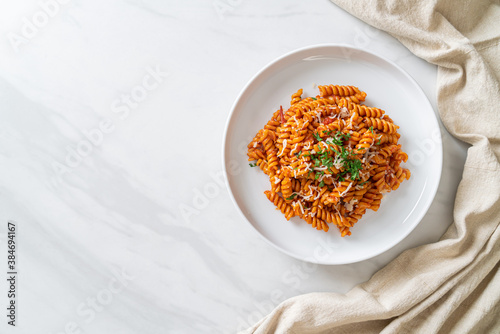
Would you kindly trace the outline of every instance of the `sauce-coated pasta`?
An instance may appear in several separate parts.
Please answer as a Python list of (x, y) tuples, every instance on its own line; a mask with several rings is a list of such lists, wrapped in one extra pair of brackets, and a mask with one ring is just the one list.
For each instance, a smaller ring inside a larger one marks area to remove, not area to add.
[(397, 131), (399, 127), (385, 114), (384, 110), (363, 105), (366, 93), (353, 86), (324, 85), (319, 87), (320, 94), (315, 97), (302, 98), (303, 92), (301, 88), (291, 96), (291, 107), (287, 110), (279, 109), (248, 145), (248, 160), (254, 162), (250, 166), (257, 166), (270, 177), (271, 189), (264, 192), (270, 201), (289, 219), (297, 215), (318, 230), (329, 231), (329, 224), (336, 225), (342, 236), (351, 235), (350, 229), (365, 213), (367, 209), (377, 211), (384, 193), (397, 189), (404, 180), (410, 179), (410, 171), (399, 164), (408, 160), (408, 155), (402, 151), (398, 143), (400, 136)]

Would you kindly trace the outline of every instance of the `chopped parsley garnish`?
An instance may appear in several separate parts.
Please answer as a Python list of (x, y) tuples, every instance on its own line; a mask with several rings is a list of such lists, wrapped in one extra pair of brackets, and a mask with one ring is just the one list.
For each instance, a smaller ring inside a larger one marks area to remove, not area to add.
[(297, 152), (299, 153), (295, 153), (295, 155), (298, 159), (299, 158), (302, 152), (302, 151)]
[(312, 98), (313, 100), (317, 100), (317, 98), (313, 97)]
[(374, 133), (374, 131), (373, 126), (370, 126), (369, 129), (372, 134)]
[[(348, 175), (351, 180), (357, 180), (360, 178), (359, 173), (363, 166), (361, 161), (355, 156), (353, 156), (352, 152), (345, 147), (342, 140), (350, 139), (350, 134), (343, 134), (339, 132), (334, 137), (325, 142), (330, 145), (329, 149), (323, 149), (319, 152), (310, 155), (311, 159), (315, 167), (327, 167), (327, 170), (332, 174), (334, 174), (331, 169), (335, 164), (336, 159), (342, 166), (343, 171), (338, 174), (339, 180), (343, 181)], [(321, 176), (325, 174), (325, 170), (315, 174), (316, 181)], [(331, 151), (336, 154), (332, 156)]]
[(351, 135), (350, 133), (345, 133), (347, 134), (341, 133), (339, 130), (336, 135), (337, 135), (338, 137), (339, 135), (342, 140), (346, 140), (350, 139)]
[(382, 138), (380, 138), (378, 142), (377, 141), (376, 145), (380, 145), (381, 141)]
[[(314, 153), (307, 152), (309, 153), (302, 155), (309, 157), (314, 169), (317, 168), (313, 178), (316, 180), (325, 175), (326, 170), (335, 177), (332, 167), (341, 168), (341, 171), (336, 175), (338, 180), (343, 181), (347, 178), (349, 178), (354, 181), (360, 179), (360, 172), (363, 167), (361, 160), (354, 154), (351, 147), (344, 146), (344, 141), (351, 139), (351, 134), (337, 131), (335, 135), (329, 138), (324, 142), (329, 146)], [(313, 133), (313, 136), (319, 141), (323, 140), (318, 133)], [(330, 136), (332, 131), (322, 131)], [(308, 174), (308, 178), (312, 171), (311, 169)], [(324, 169), (319, 172), (317, 169)], [(321, 182), (322, 186), (324, 186), (324, 182)]]
[(285, 199), (287, 200), (292, 200), (298, 195), (296, 194), (293, 194), (289, 197)]
[(356, 159), (346, 159), (344, 162), (344, 166), (351, 176), (350, 175), (351, 180), (357, 180), (359, 177), (359, 172), (362, 168), (362, 164), (360, 160)]
[(258, 165), (255, 163), (249, 163), (249, 166), (251, 167), (255, 167)]
[[(349, 133), (345, 134), (339, 131), (338, 130), (334, 137), (328, 138), (330, 139), (326, 142), (331, 145), (332, 144), (339, 146), (341, 146), (343, 145), (343, 141), (349, 140), (351, 136)], [(330, 134), (331, 133), (327, 134), (330, 135)]]
[(343, 142), (342, 141), (335, 137), (332, 138), (328, 141), (326, 142), (331, 145), (333, 145), (331, 144), (339, 146), (343, 145)]
[(323, 187), (325, 185), (324, 182), (325, 181), (322, 181), (319, 183), (319, 187)]
[(353, 180), (357, 180), (359, 177), (359, 172), (362, 168), (362, 162), (358, 159), (355, 157), (351, 157), (349, 152), (343, 147), (341, 147), (340, 157), (342, 165), (344, 169), (344, 170), (340, 175), (342, 178), (341, 182), (342, 180), (343, 182), (343, 176), (348, 173), (350, 174), (350, 179)]

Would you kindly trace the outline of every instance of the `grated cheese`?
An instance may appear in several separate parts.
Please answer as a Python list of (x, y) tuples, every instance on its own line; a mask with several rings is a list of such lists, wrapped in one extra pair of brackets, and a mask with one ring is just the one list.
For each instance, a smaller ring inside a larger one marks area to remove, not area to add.
[(342, 162), (341, 160), (337, 155), (335, 159), (333, 162), (335, 168), (339, 170), (340, 170), (343, 165), (342, 166)]
[(345, 191), (339, 194), (340, 197), (341, 195), (341, 197), (345, 195), (349, 191), (352, 186), (353, 183), (349, 183), (349, 184)]
[(337, 204), (333, 205), (333, 207), (339, 216), (342, 217), (342, 216), (338, 209)]
[(287, 144), (287, 139), (284, 139), (283, 142), (282, 152), (276, 156), (278, 156), (278, 157), (283, 155), (284, 152), (286, 148)]
[[(353, 119), (355, 115), (355, 113), (353, 113), (352, 116), (351, 115), (349, 122), (350, 120), (350, 126), (353, 127), (357, 128), (357, 124), (356, 126), (354, 125), (353, 124)], [(352, 134), (351, 130), (350, 131)]]
[(350, 113), (348, 109), (344, 107), (343, 107), (339, 110), (341, 110), (339, 114), (340, 119), (341, 118), (345, 118), (350, 116)]
[(321, 141), (318, 143), (323, 144), (323, 146), (327, 149), (329, 149), (329, 145), (324, 142), (325, 141)]
[(299, 201), (297, 201), (300, 207), (302, 214), (304, 214), (304, 210), (302, 206), (300, 199)]
[(322, 122), (321, 117), (322, 113), (321, 115), (321, 111), (316, 111), (316, 116), (318, 120), (318, 123), (321, 123)]

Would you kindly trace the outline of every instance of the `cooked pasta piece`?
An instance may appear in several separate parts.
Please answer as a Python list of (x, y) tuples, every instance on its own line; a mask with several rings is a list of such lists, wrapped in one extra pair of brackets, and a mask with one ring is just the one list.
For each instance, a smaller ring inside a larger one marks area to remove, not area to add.
[(342, 237), (351, 235), (350, 229), (369, 209), (377, 211), (384, 193), (396, 190), (404, 180), (409, 180), (411, 172), (400, 165), (408, 160), (408, 156), (398, 143), (400, 136), (397, 132), (398, 128), (384, 110), (360, 104), (366, 97), (366, 93), (353, 86), (325, 85), (318, 86), (320, 94), (315, 97), (303, 97), (303, 89), (299, 90), (291, 96), (291, 107), (284, 111), (282, 107), (274, 112), (270, 120), (255, 136), (248, 146), (248, 160), (255, 162), (250, 166), (257, 166), (270, 177), (271, 189), (264, 192), (267, 197), (285, 216), (287, 220), (295, 216), (299, 217), (318, 230), (328, 231), (330, 223), (337, 227)]

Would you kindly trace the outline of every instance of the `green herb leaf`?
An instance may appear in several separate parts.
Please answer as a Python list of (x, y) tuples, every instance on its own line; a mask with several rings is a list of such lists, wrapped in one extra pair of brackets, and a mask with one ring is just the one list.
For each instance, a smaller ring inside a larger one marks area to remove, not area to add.
[(350, 178), (351, 180), (355, 180), (359, 179), (359, 172), (362, 168), (362, 164), (360, 160), (359, 160), (355, 158), (353, 159), (347, 159), (344, 164), (344, 165), (346, 169), (350, 174)]
[(251, 167), (255, 167), (258, 165), (255, 163), (249, 163), (249, 166)]
[(287, 200), (292, 200), (298, 195), (296, 194), (293, 194), (289, 197), (285, 199)]
[(317, 98), (313, 97), (312, 98), (313, 100), (317, 100)]
[(350, 139), (351, 135), (352, 134), (348, 133), (345, 134), (339, 131), (337, 131), (337, 133), (335, 135), (336, 140), (341, 142)]
[(322, 141), (323, 140), (319, 135), (318, 133), (314, 133), (313, 135), (316, 139), (318, 141)]
[(325, 185), (324, 182), (325, 181), (322, 181), (319, 183), (319, 187), (323, 187)]

